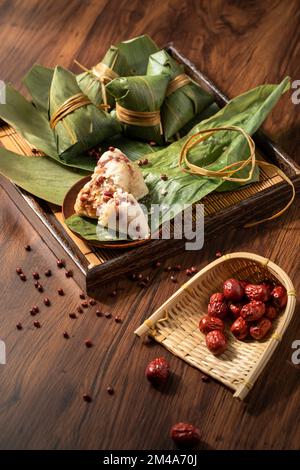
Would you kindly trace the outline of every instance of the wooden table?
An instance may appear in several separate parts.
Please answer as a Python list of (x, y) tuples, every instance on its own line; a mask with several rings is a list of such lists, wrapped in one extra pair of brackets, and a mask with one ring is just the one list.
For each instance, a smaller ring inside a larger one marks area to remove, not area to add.
[[(203, 383), (199, 372), (171, 355), (156, 344), (144, 344), (132, 334), (134, 329), (187, 279), (184, 272), (178, 273), (178, 284), (170, 282), (169, 275), (161, 269), (149, 271), (152, 283), (144, 291), (128, 281), (120, 283), (116, 298), (109, 296), (114, 286), (104, 289), (101, 303), (96, 307), (90, 307), (74, 321), (67, 315), (78, 306), (80, 291), (74, 279), (66, 279), (64, 271), (57, 268), (55, 258), (39, 236), (1, 190), (0, 231), (1, 249), (1, 271), (0, 338), (6, 342), (8, 364), (0, 366), (0, 449), (173, 449), (169, 435), (170, 426), (179, 421), (189, 421), (199, 426), (203, 437), (201, 449), (298, 449), (300, 440), (299, 414), (300, 407), (299, 369), (291, 363), (292, 341), (300, 338), (300, 318), (297, 314), (263, 375), (249, 395), (246, 404), (233, 399), (230, 391), (216, 382)], [(277, 82), (288, 74), (294, 79), (300, 79), (299, 0), (241, 2), (203, 1), (120, 0), (100, 1), (0, 0), (0, 78), (11, 82), (20, 88), (22, 76), (35, 61), (51, 67), (57, 63), (72, 68), (74, 58), (90, 66), (99, 59), (111, 43), (147, 32), (161, 45), (171, 41), (231, 97), (263, 82)], [(299, 202), (295, 202), (292, 208), (279, 220), (251, 229), (231, 230), (207, 241), (203, 250), (196, 255), (185, 253), (163, 264), (202, 267), (214, 259), (216, 252), (253, 251), (272, 259), (288, 272), (299, 291)], [(293, 105), (287, 93), (263, 127), (283, 148), (300, 162), (299, 146), (300, 106)], [(162, 354), (170, 360), (173, 373), (170, 381), (161, 393), (152, 388), (143, 376), (147, 361)], [(39, 294), (33, 286), (32, 271), (41, 272), (45, 293)], [(14, 271), (19, 264), (27, 275), (27, 282), (21, 282)], [(96, 308), (112, 313), (112, 318), (96, 318)], [(28, 314), (33, 304), (38, 304), (42, 311), (34, 318)], [(91, 393), (94, 402), (87, 404), (82, 398), (83, 393)], [(43, 295), (50, 298), (52, 304), (49, 308), (42, 304)], [(95, 344), (89, 350), (84, 344), (84, 339), (91, 339)], [(43, 273), (49, 267), (54, 275), (46, 280)], [(34, 319), (39, 319), (43, 327), (36, 329), (33, 325)], [(66, 296), (60, 297), (56, 291), (61, 286), (65, 291)], [(62, 337), (66, 329), (73, 336), (68, 340)], [(22, 331), (15, 329), (19, 320), (25, 325)], [(114, 322), (115, 314), (122, 318), (122, 323)], [(28, 242), (33, 247), (30, 253), (24, 247)], [(106, 393), (109, 386), (116, 392), (112, 395)]]

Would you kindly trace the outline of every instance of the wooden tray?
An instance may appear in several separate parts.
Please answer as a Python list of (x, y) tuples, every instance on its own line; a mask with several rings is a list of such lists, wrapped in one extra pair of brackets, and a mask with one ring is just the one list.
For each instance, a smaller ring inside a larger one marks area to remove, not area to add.
[[(183, 249), (186, 240), (155, 240), (136, 248), (122, 250), (104, 249), (92, 247), (71, 233), (64, 224), (60, 208), (44, 202), (22, 190), (8, 180), (0, 176), (0, 184), (42, 237), (57, 257), (65, 259), (69, 267), (76, 271), (76, 280), (81, 287), (87, 290), (88, 294), (95, 297), (99, 294), (99, 287), (113, 279), (129, 272), (148, 265), (154, 261), (177, 253)], [(290, 196), (290, 187), (271, 169), (261, 171), (261, 177), (259, 182), (239, 190), (221, 194), (213, 193), (202, 199), (205, 209), (205, 235), (206, 239), (221, 227), (253, 221), (253, 218), (262, 218), (283, 206)], [(254, 139), (259, 153), (267, 160), (279, 166), (290, 178), (298, 190), (300, 186), (300, 169), (294, 161), (283, 151), (274, 144), (262, 131), (255, 133)], [(181, 63), (184, 64), (186, 72), (206, 90), (213, 95), (217, 104), (222, 107), (228, 102), (228, 98), (216, 87), (214, 83), (203, 74), (171, 45), (167, 47), (168, 52)], [(32, 146), (9, 126), (3, 125), (0, 129), (0, 144), (11, 151), (27, 155), (31, 155)]]

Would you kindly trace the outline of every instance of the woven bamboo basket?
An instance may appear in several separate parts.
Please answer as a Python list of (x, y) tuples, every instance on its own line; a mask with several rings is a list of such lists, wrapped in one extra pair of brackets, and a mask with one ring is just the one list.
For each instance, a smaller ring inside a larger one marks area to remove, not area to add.
[[(295, 311), (296, 301), (296, 295), (294, 287), (288, 275), (278, 266), (268, 259), (255, 254), (244, 252), (239, 252), (226, 255), (211, 263), (203, 269), (173, 295), (135, 331), (136, 335), (141, 336), (149, 334), (171, 352), (193, 366), (221, 382), (234, 391), (233, 396), (243, 400), (256, 381), (271, 357), (289, 324)], [(274, 322), (270, 334), (262, 341), (249, 340), (245, 341), (238, 341), (226, 326), (226, 334), (228, 338), (228, 347), (224, 354), (217, 357), (208, 351), (205, 342), (205, 336), (199, 332), (198, 326), (200, 318), (207, 314), (207, 305), (210, 294), (222, 290), (223, 281), (231, 277), (248, 280), (252, 282), (260, 282), (267, 279), (273, 280), (281, 284), (287, 289), (288, 299), (286, 307)]]

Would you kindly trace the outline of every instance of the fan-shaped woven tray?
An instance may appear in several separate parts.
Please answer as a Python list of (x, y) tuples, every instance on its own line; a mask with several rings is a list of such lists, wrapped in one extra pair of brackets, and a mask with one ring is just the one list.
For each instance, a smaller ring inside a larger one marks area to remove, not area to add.
[[(244, 399), (271, 357), (278, 343), (281, 339), (294, 313), (296, 302), (296, 294), (292, 282), (286, 273), (278, 266), (266, 258), (251, 253), (239, 252), (226, 255), (211, 263), (185, 284), (134, 332), (139, 336), (149, 334), (170, 351), (190, 364), (223, 383), (234, 391), (234, 397)], [(207, 314), (207, 303), (211, 294), (221, 290), (224, 280), (231, 277), (257, 282), (270, 279), (282, 284), (288, 291), (288, 300), (286, 308), (274, 322), (270, 335), (263, 341), (237, 341), (226, 327), (226, 334), (228, 338), (228, 347), (225, 353), (217, 357), (210, 353), (206, 347), (204, 335), (200, 333), (198, 326), (200, 318)]]

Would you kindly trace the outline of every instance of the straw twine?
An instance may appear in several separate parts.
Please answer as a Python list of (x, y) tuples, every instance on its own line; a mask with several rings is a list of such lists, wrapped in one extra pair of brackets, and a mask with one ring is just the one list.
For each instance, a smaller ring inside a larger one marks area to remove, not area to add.
[(87, 96), (82, 93), (79, 93), (69, 98), (60, 106), (58, 108), (53, 114), (50, 120), (50, 126), (53, 130), (55, 128), (59, 121), (63, 120), (67, 116), (73, 112), (77, 109), (84, 106), (91, 104), (91, 102)]
[(160, 110), (147, 112), (136, 111), (130, 110), (123, 107), (120, 104), (116, 103), (116, 115), (119, 121), (125, 124), (138, 126), (145, 127), (150, 127), (159, 125), (162, 133), (161, 121), (160, 114)]
[[(295, 188), (292, 182), (288, 177), (281, 169), (270, 163), (256, 159), (255, 150), (255, 144), (251, 136), (240, 127), (236, 126), (221, 126), (223, 127), (204, 129), (190, 136), (185, 143), (181, 151), (179, 159), (179, 165), (183, 171), (191, 174), (208, 177), (220, 178), (225, 181), (244, 183), (251, 181), (256, 164), (261, 167), (269, 167), (275, 169), (282, 179), (288, 183), (292, 189), (292, 195), (289, 201), (284, 208), (271, 216), (258, 221), (246, 224), (244, 227), (248, 228), (259, 224), (268, 221), (275, 219), (283, 214), (291, 205), (295, 198)], [(215, 171), (192, 164), (188, 159), (188, 154), (191, 149), (197, 145), (210, 137), (216, 132), (228, 130), (239, 132), (244, 136), (248, 144), (250, 151), (249, 157), (245, 160), (239, 161), (226, 166), (220, 170)], [(234, 174), (249, 165), (251, 164), (249, 171), (248, 176), (244, 178), (233, 177)], [(184, 163), (186, 167), (183, 166)]]
[(182, 87), (190, 83), (191, 81), (190, 77), (187, 75), (183, 73), (176, 76), (176, 77), (171, 80), (168, 86), (166, 94), (167, 97)]

